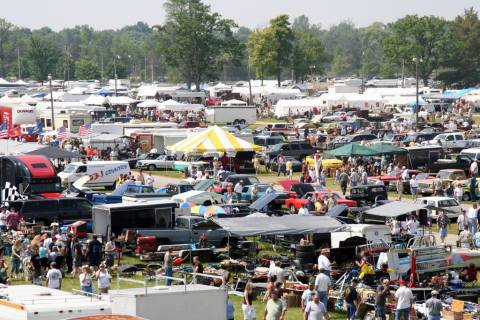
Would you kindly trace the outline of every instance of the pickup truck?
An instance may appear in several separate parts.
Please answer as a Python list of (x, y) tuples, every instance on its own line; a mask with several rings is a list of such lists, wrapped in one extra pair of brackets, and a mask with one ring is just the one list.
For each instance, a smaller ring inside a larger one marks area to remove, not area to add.
[(472, 140), (466, 140), (463, 133), (457, 132), (453, 132), (451, 133), (445, 133), (439, 134), (430, 140), (430, 144), (437, 144), (441, 146), (444, 150), (458, 151), (469, 148), (477, 147), (479, 143), (478, 139)]
[(137, 229), (137, 236), (141, 237), (154, 236), (157, 241), (157, 245), (176, 244), (189, 244), (193, 242), (197, 243), (202, 235), (204, 234), (209, 245), (220, 246), (226, 246), (229, 242), (232, 244), (236, 243), (241, 238), (237, 235), (233, 234), (222, 228), (212, 220), (208, 220), (198, 216), (178, 216), (175, 221), (175, 227), (172, 229)]
[(467, 155), (463, 154), (459, 154), (453, 159), (439, 159), (434, 162), (428, 161), (425, 165), (425, 172), (437, 172), (441, 170), (450, 169), (460, 169), (466, 172), (469, 170), (470, 166), (473, 161), (474, 160)]

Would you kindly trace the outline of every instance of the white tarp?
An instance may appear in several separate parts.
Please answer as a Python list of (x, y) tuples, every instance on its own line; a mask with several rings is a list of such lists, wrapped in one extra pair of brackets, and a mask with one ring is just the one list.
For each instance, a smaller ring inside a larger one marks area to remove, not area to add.
[(423, 209), (427, 207), (427, 205), (415, 202), (399, 201), (393, 201), (377, 207), (375, 207), (365, 211), (365, 214), (376, 216), (391, 218), (392, 217), (396, 217), (414, 212), (420, 209)]
[(300, 112), (312, 111), (314, 108), (321, 109), (323, 108), (322, 101), (318, 98), (313, 99), (295, 99), (279, 100), (274, 107), (274, 112), (276, 117), (284, 117), (289, 115), (289, 112), (294, 114)]
[(287, 215), (279, 217), (275, 216), (270, 217), (266, 216), (250, 216), (238, 218), (214, 218), (214, 221), (234, 234), (242, 236), (276, 235), (295, 234), (320, 233), (329, 233), (341, 227), (342, 225), (339, 221), (333, 218), (324, 216), (313, 216), (291, 215)]
[(106, 97), (99, 95), (90, 95), (88, 98), (83, 101), (82, 102), (86, 105), (95, 105), (100, 106), (108, 103), (108, 99)]
[(112, 96), (114, 97), (108, 97), (108, 103), (112, 105), (129, 105), (134, 103), (138, 101), (126, 96), (116, 96), (118, 97)]
[(142, 108), (157, 108), (161, 106), (161, 103), (159, 101), (152, 99), (148, 99), (138, 104), (137, 107)]

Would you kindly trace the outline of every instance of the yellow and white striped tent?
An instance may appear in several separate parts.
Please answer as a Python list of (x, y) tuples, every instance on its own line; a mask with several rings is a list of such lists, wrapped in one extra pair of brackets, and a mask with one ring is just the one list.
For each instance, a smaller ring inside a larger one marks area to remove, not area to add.
[(261, 151), (262, 147), (248, 142), (239, 138), (217, 126), (212, 126), (203, 132), (190, 136), (183, 140), (171, 146), (167, 146), (167, 150), (176, 153), (213, 153), (217, 152), (230, 153), (244, 151)]

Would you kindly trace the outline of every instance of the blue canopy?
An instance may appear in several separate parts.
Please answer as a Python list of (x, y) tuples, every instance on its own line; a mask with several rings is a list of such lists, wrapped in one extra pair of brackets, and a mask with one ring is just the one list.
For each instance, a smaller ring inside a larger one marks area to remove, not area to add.
[(447, 90), (443, 93), (443, 97), (449, 99), (459, 99), (473, 90), (475, 89), (473, 88), (466, 88), (468, 89), (456, 90)]
[(33, 98), (42, 98), (46, 96), (48, 94), (43, 92), (39, 92), (31, 95), (29, 95)]
[(114, 93), (114, 91), (107, 89), (99, 89), (101, 90), (97, 90), (96, 93), (96, 94), (105, 95), (109, 95)]

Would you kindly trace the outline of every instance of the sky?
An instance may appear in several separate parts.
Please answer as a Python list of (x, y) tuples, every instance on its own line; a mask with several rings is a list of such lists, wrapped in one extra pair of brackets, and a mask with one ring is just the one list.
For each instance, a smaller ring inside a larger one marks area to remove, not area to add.
[[(429, 15), (435, 15), (450, 19), (463, 13), (464, 9), (471, 7), (480, 12), (480, 0), (327, 0), (243, 0), (239, 1), (227, 0), (204, 0), (212, 9), (227, 18), (233, 19), (241, 26), (253, 28), (267, 26), (269, 19), (282, 14), (289, 14), (292, 18), (304, 14), (309, 17), (311, 22), (321, 24), (324, 29), (345, 20), (350, 20), (358, 26), (366, 26), (373, 22), (378, 21), (386, 23), (391, 22), (408, 14)], [(160, 24), (164, 21), (165, 14), (163, 7), (164, 0), (62, 0), (35, 0), (9, 1), (3, 0), (1, 4), (0, 16), (17, 25), (35, 29), (47, 26), (55, 30), (87, 24), (96, 29), (115, 29), (141, 21), (146, 22), (151, 25)]]

